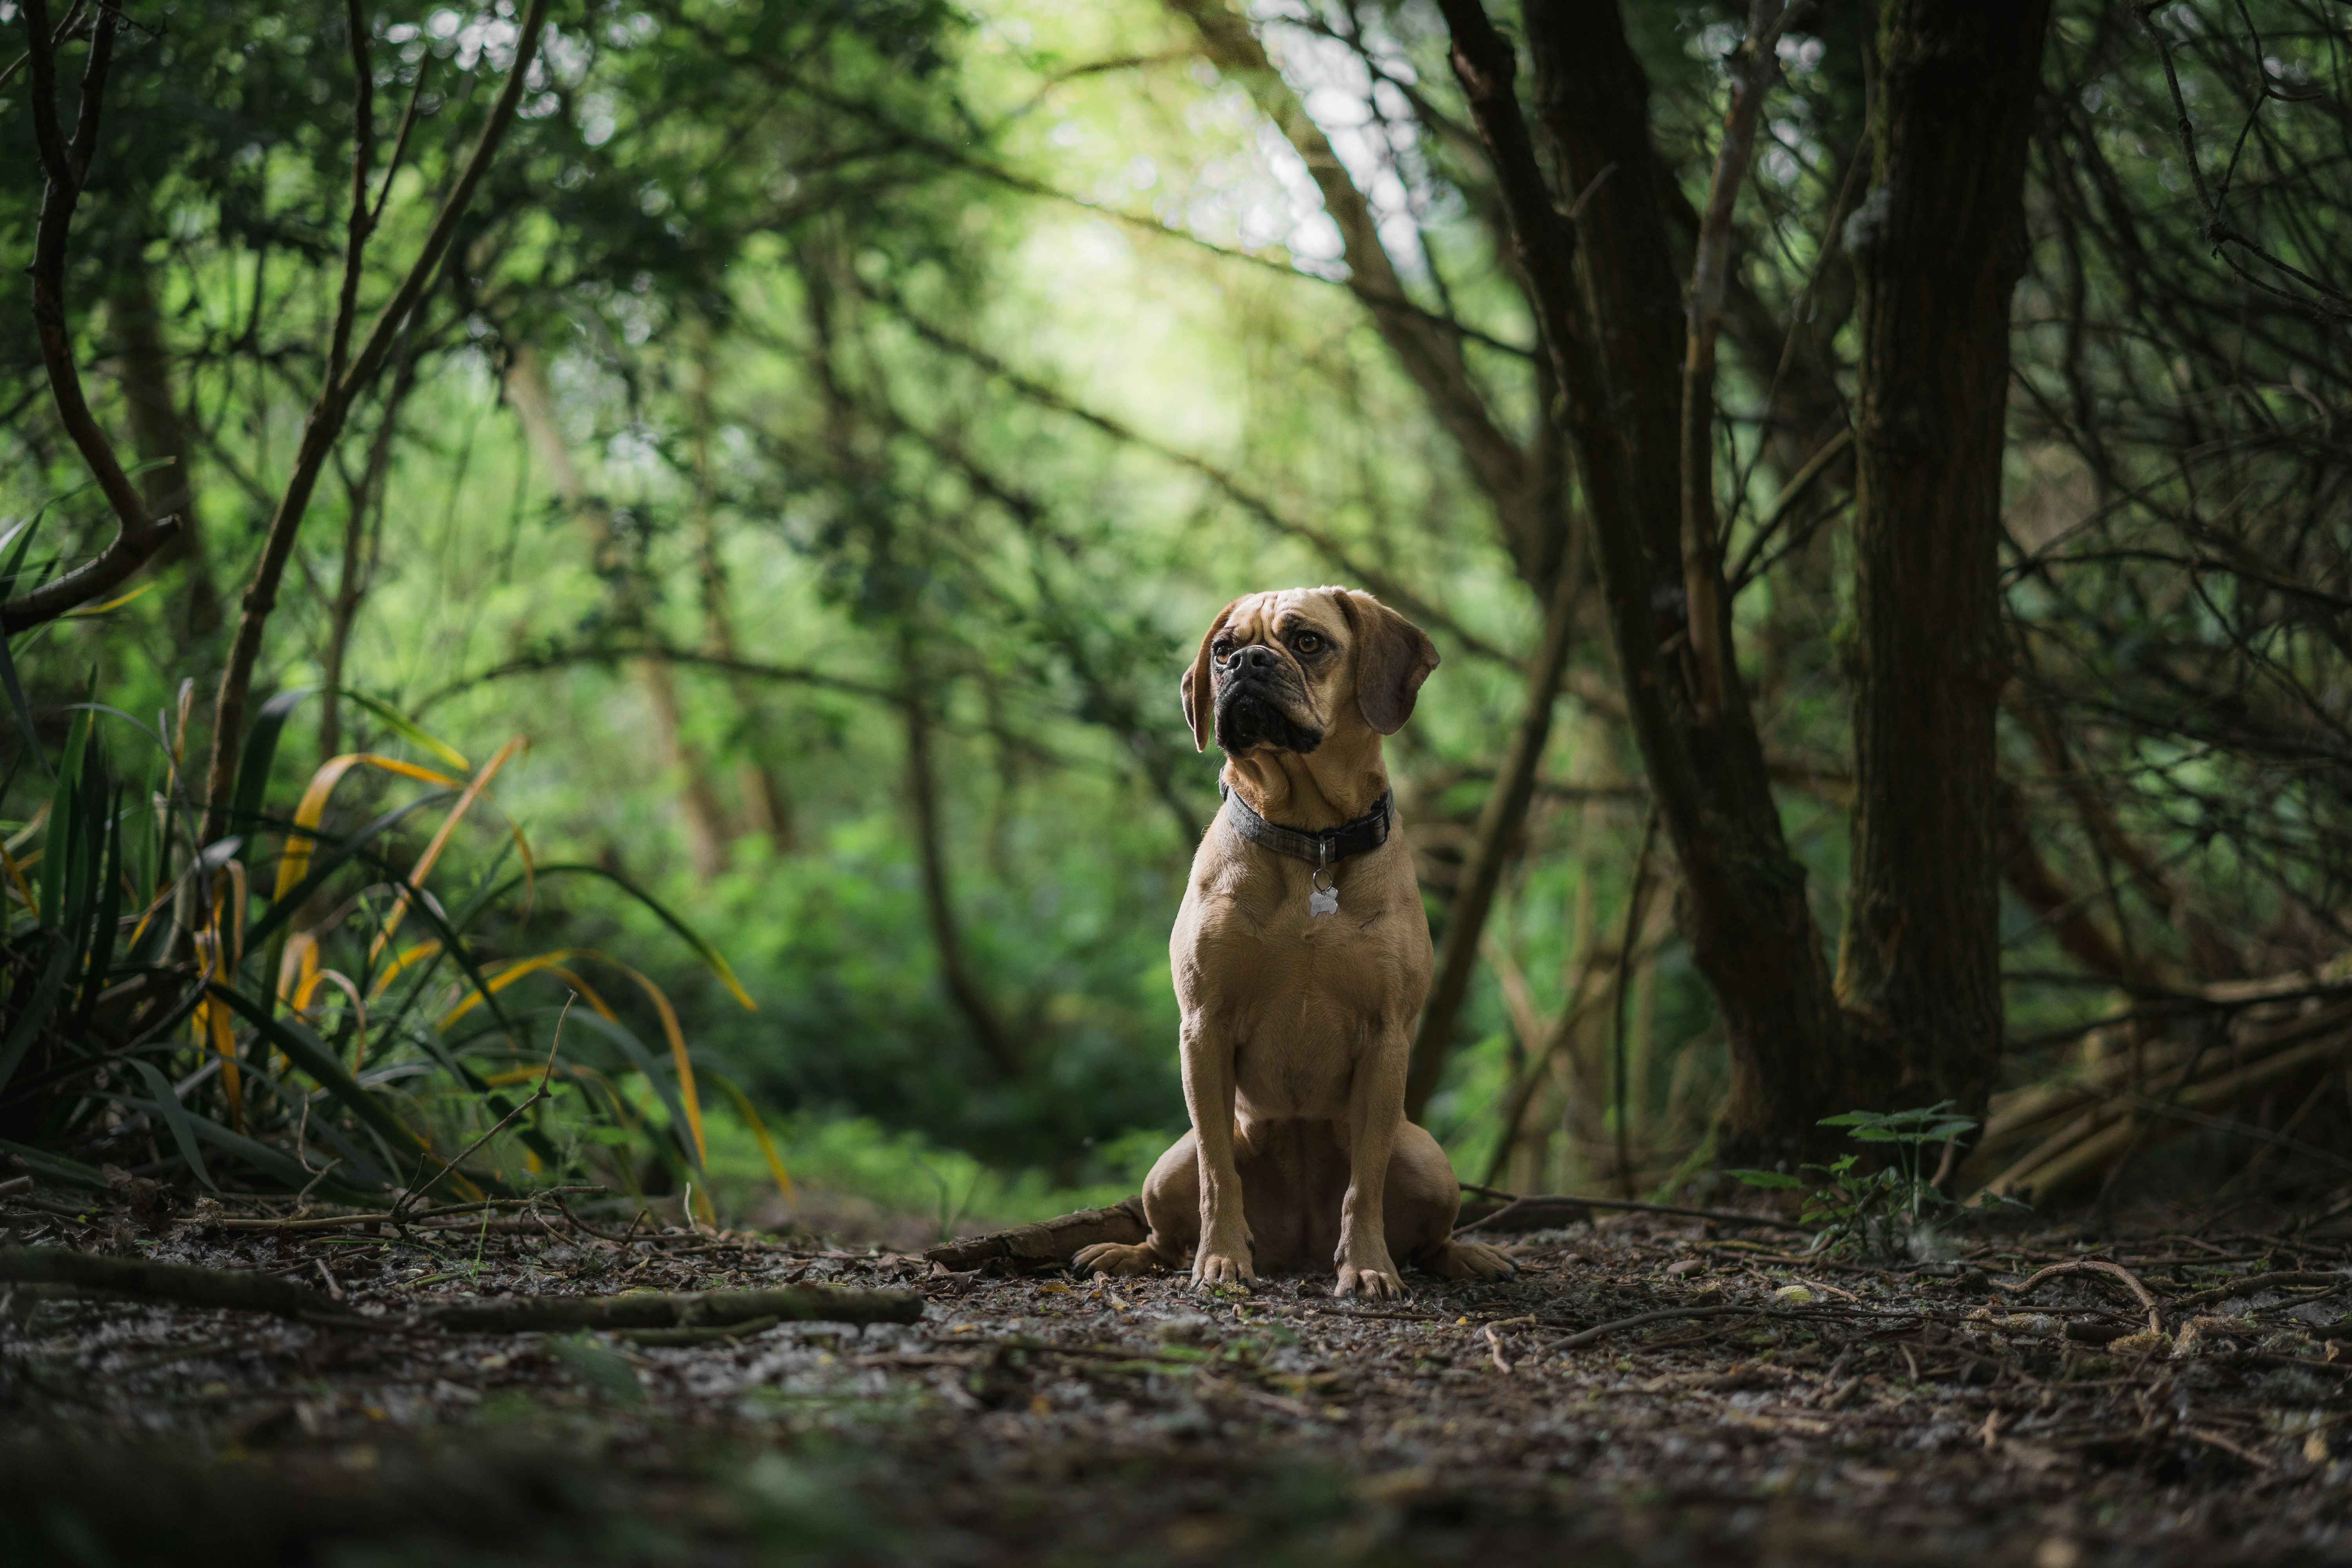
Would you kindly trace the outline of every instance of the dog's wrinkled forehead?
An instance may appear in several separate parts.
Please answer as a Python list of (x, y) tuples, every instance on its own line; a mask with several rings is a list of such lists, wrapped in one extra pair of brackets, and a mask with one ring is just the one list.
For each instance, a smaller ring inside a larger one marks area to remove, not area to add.
[(1348, 630), (1348, 620), (1335, 595), (1326, 589), (1288, 589), (1251, 595), (1235, 604), (1224, 623), (1223, 633), (1236, 647), (1252, 643), (1281, 645), (1303, 630), (1314, 632), (1331, 643), (1341, 644)]

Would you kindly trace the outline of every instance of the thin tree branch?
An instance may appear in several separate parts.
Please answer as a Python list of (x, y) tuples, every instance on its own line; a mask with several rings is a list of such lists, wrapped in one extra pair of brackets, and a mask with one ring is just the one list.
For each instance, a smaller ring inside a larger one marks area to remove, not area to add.
[(1332, 535), (1286, 515), (1232, 473), (1204, 459), (1169, 446), (1072, 401), (1053, 389), (1020, 374), (987, 352), (925, 321), (891, 290), (861, 282), (861, 287), (895, 310), (921, 339), (966, 359), (987, 374), (1004, 381), (1024, 397), (1087, 424), (1117, 440), (1140, 447), (1203, 478), (1238, 505), (1275, 531), (1306, 542), (1382, 600), (1425, 626), (1439, 629), (1469, 652), (1506, 665), (1517, 665), (1519, 660), (1463, 626), (1453, 616), (1423, 596), (1399, 578), (1363, 563)]
[(1721, 328), (1731, 258), (1732, 214), (1739, 189), (1746, 180), (1763, 99), (1779, 73), (1775, 45), (1782, 31), (1811, 7), (1803, 3), (1785, 12), (1780, 0), (1753, 0), (1746, 41), (1731, 66), (1731, 96), (1697, 238), (1688, 310), (1681, 429), (1681, 500), (1685, 598), (1691, 653), (1697, 675), (1696, 705), (1702, 721), (1722, 711), (1728, 651), (1724, 647), (1723, 586), (1714, 491), (1716, 343)]
[(268, 618), (275, 606), (278, 584), (317, 481), (344, 425), (352, 400), (376, 377), (395, 336), (418, 301), (455, 237), (458, 224), (516, 114), (537, 47), (549, 0), (532, 0), (517, 35), (514, 58), (502, 89), (458, 178), (444, 202), (415, 260), (379, 316), (362, 348), (339, 378), (331, 374), (319, 392), (305, 425), (295, 466), (272, 521), (259, 563), (243, 601), (243, 609), (216, 699), (203, 837), (211, 843), (226, 830), (242, 733), (244, 710)]
[(362, 0), (345, 0), (345, 22), (354, 74), (350, 215), (347, 223), (344, 266), (331, 336), (326, 379), (331, 385), (341, 381), (346, 365), (365, 249), (373, 226), (373, 216), (367, 197), (373, 134), (373, 89), (367, 20)]
[(48, 621), (112, 589), (150, 560), (179, 530), (177, 516), (153, 519), (88, 405), (73, 352), (64, 300), (67, 247), (71, 223), (95, 146), (114, 38), (121, 21), (114, 10), (103, 7), (93, 24), (74, 129), (68, 140), (57, 118), (56, 40), (67, 29), (49, 27), (46, 0), (26, 0), (33, 117), (39, 154), (47, 177), (37, 226), (30, 278), (33, 312), (42, 359), (60, 420), (118, 519), (117, 533), (97, 557), (0, 607), (0, 635), (11, 635)]

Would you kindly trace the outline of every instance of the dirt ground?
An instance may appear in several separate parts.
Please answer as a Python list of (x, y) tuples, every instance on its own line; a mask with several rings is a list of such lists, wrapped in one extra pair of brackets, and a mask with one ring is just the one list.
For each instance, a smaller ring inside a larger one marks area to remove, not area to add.
[[(464, 1215), (400, 1236), (364, 1225), (296, 1235), (223, 1227), (268, 1212), (245, 1204), (173, 1216), (51, 1191), (0, 1201), (8, 1242), (260, 1270), (339, 1295), (379, 1319), (370, 1329), (78, 1296), (52, 1285), (0, 1295), (0, 1563), (2352, 1563), (2352, 1250), (2315, 1237), (2028, 1234), (1981, 1241), (1957, 1261), (1886, 1270), (1793, 1257), (1785, 1232), (1635, 1215), (1514, 1237), (1517, 1280), (1461, 1286), (1414, 1278), (1409, 1301), (1371, 1307), (1329, 1300), (1328, 1275), (1204, 1298), (1177, 1276), (1118, 1281), (949, 1275), (920, 1257), (851, 1245), (669, 1231), (614, 1242), (547, 1215)], [(904, 1287), (929, 1300), (916, 1325), (784, 1324), (737, 1337), (465, 1334), (399, 1325), (410, 1308), (453, 1298), (798, 1283)], [(1562, 1345), (1585, 1329), (1670, 1310), (1666, 1316)], [(2048, 1263), (2119, 1263), (2062, 1273), (2017, 1289)]]

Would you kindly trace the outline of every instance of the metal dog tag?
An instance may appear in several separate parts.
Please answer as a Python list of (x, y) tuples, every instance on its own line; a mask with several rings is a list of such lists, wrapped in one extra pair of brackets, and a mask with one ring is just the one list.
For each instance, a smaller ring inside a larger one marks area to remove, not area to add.
[(1336, 887), (1328, 889), (1311, 889), (1308, 902), (1309, 917), (1334, 914), (1338, 910), (1337, 891)]

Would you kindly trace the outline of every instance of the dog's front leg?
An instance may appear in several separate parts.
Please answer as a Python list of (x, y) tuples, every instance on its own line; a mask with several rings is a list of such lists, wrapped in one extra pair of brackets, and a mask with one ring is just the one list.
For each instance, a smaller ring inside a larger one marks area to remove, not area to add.
[(1184, 1089), (1197, 1146), (1201, 1227), (1191, 1277), (1197, 1286), (1255, 1284), (1235, 1148), (1235, 1044), (1230, 1031), (1195, 1016), (1185, 1019), (1181, 1055)]
[(1385, 1182), (1398, 1130), (1402, 1121), (1410, 1038), (1398, 1030), (1359, 1063), (1349, 1092), (1349, 1184), (1342, 1206), (1334, 1296), (1402, 1297), (1405, 1292), (1387, 1244), (1385, 1219)]

